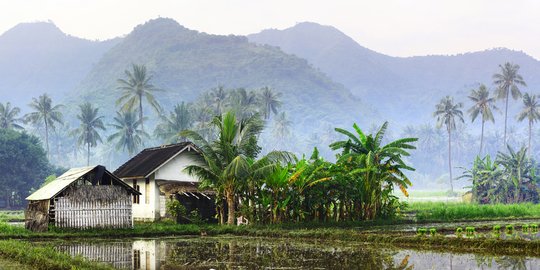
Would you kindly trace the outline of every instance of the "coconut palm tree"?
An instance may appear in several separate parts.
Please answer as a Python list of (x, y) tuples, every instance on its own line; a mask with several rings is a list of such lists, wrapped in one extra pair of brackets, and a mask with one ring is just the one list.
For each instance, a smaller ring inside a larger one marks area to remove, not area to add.
[(147, 133), (142, 129), (142, 125), (143, 119), (137, 119), (136, 113), (131, 111), (116, 112), (116, 117), (113, 118), (114, 122), (111, 126), (116, 129), (116, 133), (113, 134), (108, 137), (108, 142), (116, 141), (115, 148), (118, 150), (122, 149), (125, 151), (127, 150), (130, 157), (142, 146), (144, 146), (143, 139), (149, 137)]
[(491, 97), (489, 91), (485, 85), (481, 84), (479, 88), (471, 90), (471, 94), (467, 97), (475, 104), (468, 110), (468, 112), (471, 118), (471, 122), (474, 122), (478, 115), (482, 115), (481, 135), (479, 155), (482, 153), (484, 136), (484, 126), (486, 121), (491, 121), (494, 123), (493, 111), (498, 108), (494, 105), (495, 101), (495, 98)]
[(90, 148), (97, 146), (97, 142), (102, 142), (101, 136), (99, 135), (98, 130), (105, 131), (105, 127), (102, 120), (103, 116), (98, 116), (99, 109), (94, 107), (88, 102), (87, 102), (79, 106), (80, 110), (80, 114), (76, 116), (80, 122), (80, 126), (74, 130), (74, 134), (78, 135), (78, 145), (86, 145), (87, 149), (87, 166), (89, 166), (90, 154)]
[(219, 86), (216, 88), (211, 90), (209, 94), (209, 97), (214, 108), (214, 111), (215, 115), (221, 115), (226, 105), (227, 100), (228, 98), (228, 94), (223, 86)]
[(493, 75), (494, 84), (497, 86), (496, 94), (499, 99), (505, 99), (505, 114), (504, 137), (504, 142), (506, 145), (507, 139), (507, 118), (509, 98), (511, 93), (513, 99), (516, 100), (522, 96), (521, 92), (518, 86), (527, 86), (522, 76), (518, 73), (521, 66), (507, 62), (503, 65), (499, 65), (500, 69), (500, 73), (497, 73)]
[(280, 98), (282, 94), (280, 93), (276, 93), (271, 89), (268, 87), (264, 87), (259, 94), (259, 102), (260, 102), (263, 109), (263, 113), (264, 119), (269, 119), (271, 113), (277, 114), (278, 112), (278, 108), (281, 107), (282, 103), (279, 99)]
[(126, 111), (130, 111), (138, 107), (139, 118), (141, 129), (144, 130), (143, 98), (158, 114), (162, 111), (160, 105), (154, 96), (155, 93), (162, 90), (158, 89), (150, 83), (152, 76), (147, 74), (147, 70), (145, 65), (140, 65), (132, 64), (132, 71), (128, 70), (125, 70), (126, 79), (118, 79), (117, 81), (119, 85), (117, 89), (121, 90), (121, 96), (117, 99), (116, 104), (122, 106), (122, 110)]
[(523, 97), (523, 107), (522, 111), (518, 114), (518, 121), (522, 121), (527, 117), (529, 130), (528, 131), (529, 136), (528, 141), (528, 149), (529, 159), (532, 151), (531, 145), (532, 131), (532, 125), (540, 119), (540, 104), (538, 100), (536, 95), (530, 95), (526, 92)]
[(450, 190), (453, 194), (453, 189), (452, 164), (451, 160), (452, 160), (451, 152), (452, 148), (451, 141), (451, 134), (453, 130), (456, 130), (456, 119), (459, 121), (464, 122), (462, 109), (463, 105), (462, 103), (454, 103), (453, 97), (447, 96), (445, 98), (441, 99), (440, 103), (436, 105), (436, 109), (433, 115), (437, 118), (437, 125), (440, 129), (440, 127), (445, 126), (448, 134), (448, 160), (450, 183)]
[(56, 128), (54, 123), (63, 124), (63, 116), (60, 110), (64, 106), (60, 104), (53, 106), (53, 103), (51, 99), (47, 94), (43, 94), (37, 98), (33, 98), (32, 102), (28, 105), (35, 111), (30, 113), (25, 116), (26, 122), (29, 122), (35, 125), (44, 124), (45, 128), (45, 138), (47, 150), (47, 156), (50, 157), (49, 144), (49, 130), (53, 130)]
[(257, 113), (258, 103), (257, 95), (252, 91), (248, 91), (244, 88), (240, 88), (235, 90), (231, 93), (230, 100), (230, 108), (234, 111), (236, 116), (240, 119), (249, 118)]
[(289, 136), (290, 134), (290, 130), (292, 123), (288, 118), (285, 112), (281, 112), (274, 120), (273, 131), (272, 129), (273, 134), (276, 138), (283, 139)]
[(156, 128), (154, 133), (157, 137), (162, 139), (169, 143), (176, 142), (185, 139), (178, 134), (182, 131), (191, 128), (193, 121), (191, 115), (190, 109), (190, 105), (183, 102), (180, 104), (175, 105), (174, 110), (170, 113), (169, 117), (165, 116), (161, 116), (161, 122)]
[(239, 182), (249, 174), (250, 163), (249, 159), (253, 159), (257, 154), (253, 149), (257, 147), (256, 139), (263, 129), (263, 123), (258, 115), (238, 120), (233, 112), (228, 112), (221, 116), (216, 116), (211, 123), (218, 131), (219, 136), (217, 140), (210, 142), (206, 141), (200, 133), (188, 130), (181, 132), (182, 136), (188, 137), (196, 143), (202, 151), (203, 155), (199, 165), (190, 165), (185, 169), (189, 174), (198, 176), (203, 180), (203, 185), (213, 187), (218, 193), (218, 197), (221, 193), (225, 196), (228, 207), (228, 215), (227, 224), (232, 225), (235, 221), (236, 213), (235, 209), (237, 200), (237, 194), (242, 183)]
[(20, 108), (16, 107), (11, 107), (10, 101), (5, 104), (0, 103), (0, 128), (5, 129), (24, 129), (21, 125), (17, 124), (23, 122), (23, 120), (24, 119), (16, 117), (18, 116), (20, 112)]

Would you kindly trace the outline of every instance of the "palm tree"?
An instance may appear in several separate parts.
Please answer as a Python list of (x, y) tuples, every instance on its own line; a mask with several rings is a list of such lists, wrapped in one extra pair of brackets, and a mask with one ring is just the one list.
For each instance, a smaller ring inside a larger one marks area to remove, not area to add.
[(518, 121), (523, 121), (526, 117), (528, 120), (529, 132), (528, 145), (529, 159), (532, 151), (531, 145), (532, 131), (532, 126), (534, 122), (540, 120), (540, 105), (537, 99), (537, 95), (530, 95), (526, 92), (523, 97), (523, 101), (524, 105), (522, 110), (518, 116)]
[(156, 128), (154, 133), (157, 137), (162, 139), (169, 143), (179, 141), (185, 139), (178, 134), (184, 130), (191, 128), (193, 122), (190, 110), (190, 105), (183, 102), (180, 104), (175, 105), (174, 110), (170, 113), (169, 117), (165, 116), (161, 116), (161, 122)]
[(89, 166), (90, 152), (90, 148), (96, 146), (98, 142), (102, 142), (101, 137), (98, 132), (98, 129), (105, 131), (105, 127), (102, 120), (103, 116), (98, 116), (99, 109), (94, 107), (88, 102), (87, 102), (79, 106), (80, 110), (80, 114), (76, 116), (80, 122), (80, 126), (74, 130), (74, 134), (78, 134), (78, 144), (81, 145), (85, 144), (87, 147), (87, 166)]
[(514, 187), (514, 196), (513, 201), (509, 201), (517, 204), (520, 200), (521, 196), (521, 190), (523, 186), (523, 182), (530, 177), (528, 174), (533, 168), (533, 164), (527, 158), (527, 149), (524, 147), (520, 148), (517, 152), (508, 145), (507, 144), (508, 154), (499, 152), (497, 156), (497, 163), (504, 167), (505, 171), (507, 175), (507, 182), (512, 183)]
[(282, 102), (278, 99), (280, 98), (282, 94), (280, 93), (276, 93), (271, 89), (268, 87), (264, 87), (259, 94), (259, 100), (263, 108), (263, 113), (264, 119), (268, 119), (270, 117), (271, 113), (277, 114), (278, 113), (278, 109), (282, 104)]
[(47, 94), (43, 94), (37, 98), (33, 98), (33, 102), (28, 105), (36, 111), (30, 113), (25, 116), (27, 122), (37, 125), (43, 123), (45, 127), (45, 138), (47, 149), (47, 153), (48, 157), (50, 156), (49, 145), (49, 129), (54, 130), (55, 128), (55, 123), (63, 124), (63, 116), (60, 110), (64, 106), (60, 104), (53, 106), (52, 100)]
[(143, 138), (149, 137), (147, 133), (142, 130), (142, 123), (143, 119), (137, 119), (135, 112), (128, 111), (116, 112), (117, 116), (113, 118), (115, 123), (110, 125), (118, 131), (107, 138), (109, 142), (116, 140), (115, 148), (118, 150), (123, 149), (124, 151), (127, 150), (130, 157), (143, 145)]
[(252, 91), (248, 91), (243, 88), (239, 88), (232, 92), (232, 96), (230, 98), (230, 104), (231, 108), (235, 113), (238, 119), (250, 118), (257, 113), (256, 109), (257, 109), (258, 102), (256, 94)]
[(462, 122), (464, 122), (462, 109), (463, 105), (462, 103), (454, 103), (453, 97), (447, 96), (445, 98), (441, 99), (440, 103), (436, 105), (436, 110), (433, 115), (437, 118), (437, 125), (439, 128), (445, 125), (448, 133), (448, 162), (449, 168), (450, 186), (450, 190), (453, 194), (453, 183), (451, 157), (451, 131), (456, 130), (456, 119)]
[(256, 139), (263, 129), (263, 124), (258, 115), (238, 120), (233, 112), (228, 112), (221, 116), (216, 116), (211, 123), (218, 131), (219, 136), (217, 140), (210, 142), (206, 141), (201, 134), (194, 131), (187, 130), (182, 132), (181, 134), (193, 140), (199, 146), (203, 153), (200, 165), (192, 165), (187, 167), (186, 170), (189, 174), (199, 176), (202, 180), (202, 185), (212, 187), (218, 192), (218, 196), (221, 194), (225, 195), (228, 207), (228, 217), (227, 224), (233, 225), (235, 221), (237, 194), (242, 183), (238, 183), (249, 174), (250, 160), (258, 154), (252, 150), (257, 147)]
[(481, 84), (477, 90), (473, 89), (468, 97), (474, 104), (468, 111), (471, 118), (471, 122), (474, 122), (479, 114), (482, 116), (482, 120), (481, 135), (479, 155), (482, 153), (483, 146), (484, 132), (484, 125), (486, 121), (492, 121), (494, 124), (494, 119), (492, 109), (497, 109), (495, 105), (495, 98), (488, 96), (490, 95), (489, 91), (485, 85)]
[(161, 112), (161, 107), (155, 98), (153, 93), (161, 91), (149, 82), (153, 77), (147, 74), (147, 70), (145, 65), (140, 65), (132, 64), (132, 71), (125, 70), (126, 79), (118, 79), (119, 86), (116, 88), (121, 90), (121, 96), (117, 99), (116, 104), (122, 106), (123, 111), (133, 110), (138, 105), (139, 120), (141, 123), (141, 129), (144, 130), (144, 126), (143, 121), (144, 121), (143, 108), (143, 97), (158, 114)]
[(23, 123), (23, 119), (17, 117), (20, 112), (20, 108), (16, 107), (12, 108), (10, 102), (7, 102), (5, 105), (1, 103), (0, 104), (0, 128), (5, 129), (25, 129), (20, 125), (17, 123)]
[(507, 119), (509, 96), (511, 92), (512, 98), (516, 100), (521, 97), (521, 93), (517, 85), (526, 86), (526, 84), (522, 76), (518, 73), (520, 66), (516, 64), (516, 65), (507, 62), (503, 65), (499, 65), (500, 69), (500, 73), (497, 73), (493, 75), (494, 84), (497, 86), (496, 94), (499, 99), (505, 99), (505, 114), (504, 137), (504, 142), (506, 145), (507, 139), (506, 135), (507, 133)]
[(292, 122), (288, 119), (286, 113), (282, 112), (274, 119), (273, 134), (276, 138), (283, 139), (289, 136), (290, 134), (290, 128), (292, 124)]
[(213, 106), (214, 106), (214, 112), (217, 116), (222, 114), (227, 101), (228, 95), (224, 87), (222, 86), (217, 87), (219, 88), (212, 89), (210, 93), (209, 92), (209, 97)]

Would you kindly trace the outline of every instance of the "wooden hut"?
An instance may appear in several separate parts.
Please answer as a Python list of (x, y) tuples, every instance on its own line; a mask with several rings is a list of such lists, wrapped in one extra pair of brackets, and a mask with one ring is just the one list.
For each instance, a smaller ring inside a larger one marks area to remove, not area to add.
[(55, 180), (44, 186), (25, 199), (29, 202), (25, 215), (25, 228), (35, 231), (46, 231), (49, 224), (64, 228), (76, 228), (80, 229), (93, 228), (129, 228), (133, 226), (132, 209), (132, 195), (137, 196), (141, 194), (101, 166), (74, 168), (69, 170)]

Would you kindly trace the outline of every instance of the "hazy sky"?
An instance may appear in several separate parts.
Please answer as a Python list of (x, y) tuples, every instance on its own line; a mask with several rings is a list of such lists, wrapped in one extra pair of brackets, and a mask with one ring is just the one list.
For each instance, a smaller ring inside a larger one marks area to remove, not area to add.
[(298, 22), (311, 21), (334, 26), (353, 38), (365, 47), (390, 55), (401, 56), (436, 54), (451, 54), (500, 47), (522, 50), (540, 60), (540, 0), (352, 0), (347, 1), (287, 0), (260, 1), (256, 0), (193, 0), (189, 1), (159, 0), (150, 1), (130, 0), (0, 0), (0, 34), (21, 22), (51, 20), (67, 34), (90, 39), (105, 39), (127, 34), (137, 25), (156, 17), (171, 17), (188, 28), (214, 34), (251, 34), (267, 28), (283, 29), (292, 26)]

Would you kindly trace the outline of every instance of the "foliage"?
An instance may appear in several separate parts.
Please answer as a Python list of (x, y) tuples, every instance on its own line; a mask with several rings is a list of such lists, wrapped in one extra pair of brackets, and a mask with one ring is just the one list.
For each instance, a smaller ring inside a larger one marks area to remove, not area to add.
[(477, 157), (474, 162), (472, 168), (465, 171), (462, 177), (470, 180), (472, 184), (473, 199), (477, 202), (482, 203), (507, 203), (530, 202), (538, 202), (540, 193), (539, 187), (540, 181), (536, 174), (536, 167), (535, 162), (527, 158), (527, 149), (523, 146), (518, 152), (509, 146), (507, 146), (508, 153), (499, 152), (494, 162), (489, 155), (483, 158)]
[(148, 134), (142, 129), (142, 120), (137, 120), (134, 112), (123, 111), (115, 113), (118, 114), (114, 118), (114, 123), (110, 125), (115, 129), (116, 129), (116, 133), (114, 133), (108, 137), (108, 142), (116, 141), (115, 146), (117, 150), (123, 149), (123, 150), (128, 152), (131, 157), (143, 144), (143, 138), (147, 138)]
[(413, 202), (408, 204), (407, 211), (416, 212), (416, 218), (419, 222), (438, 221), (474, 220), (499, 219), (522, 218), (540, 218), (540, 205), (528, 203), (512, 204), (485, 204), (463, 203), (437, 202)]
[(494, 122), (493, 110), (495, 110), (498, 108), (494, 105), (495, 101), (496, 101), (494, 97), (490, 97), (490, 92), (484, 84), (481, 84), (477, 90), (473, 89), (468, 97), (473, 103), (473, 105), (468, 111), (471, 118), (471, 122), (474, 122), (478, 115), (482, 115), (480, 147), (479, 154), (481, 154), (483, 148), (484, 130), (484, 126), (486, 121), (490, 121)]
[(168, 143), (175, 143), (186, 139), (184, 137), (180, 136), (180, 132), (184, 130), (190, 129), (193, 124), (192, 112), (191, 105), (184, 102), (180, 104), (176, 104), (172, 112), (170, 112), (169, 117), (162, 115), (161, 120), (154, 132), (155, 136), (163, 140)]
[(528, 131), (529, 138), (528, 142), (529, 156), (530, 158), (530, 153), (532, 150), (531, 146), (532, 132), (532, 127), (534, 123), (540, 120), (540, 104), (538, 100), (536, 95), (529, 95), (527, 92), (523, 97), (523, 107), (522, 111), (518, 115), (518, 121), (522, 121), (527, 118), (529, 130)]
[(50, 155), (49, 142), (49, 130), (55, 130), (56, 126), (55, 125), (56, 123), (63, 124), (63, 113), (59, 110), (65, 106), (61, 105), (53, 105), (52, 99), (45, 93), (37, 98), (33, 98), (30, 107), (35, 111), (25, 115), (25, 121), (30, 123), (36, 126), (43, 124), (45, 128), (45, 135), (46, 149), (47, 155)]
[(166, 203), (166, 213), (170, 213), (172, 217), (174, 217), (176, 220), (178, 217), (185, 216), (187, 213), (187, 211), (185, 207), (177, 200), (168, 200)]
[(50, 167), (41, 143), (37, 137), (30, 135), (7, 129), (0, 129), (0, 171), (4, 172), (0, 180), (0, 196), (6, 200), (8, 206), (21, 205), (25, 197), (29, 195), (28, 193), (31, 188), (39, 186), (41, 180), (45, 178), (50, 172)]
[(77, 141), (78, 145), (87, 145), (87, 167), (90, 163), (90, 148), (96, 146), (98, 142), (102, 142), (101, 136), (99, 135), (98, 130), (104, 131), (105, 127), (103, 123), (103, 116), (98, 116), (99, 109), (93, 107), (91, 103), (87, 102), (79, 106), (80, 110), (80, 114), (76, 116), (80, 122), (80, 126), (72, 132), (74, 135), (78, 136)]
[(152, 76), (147, 74), (147, 70), (145, 65), (140, 65), (132, 64), (132, 70), (125, 70), (125, 75), (127, 79), (118, 79), (117, 81), (119, 85), (117, 88), (122, 92), (116, 103), (117, 105), (121, 105), (123, 111), (133, 111), (137, 109), (139, 116), (139, 120), (141, 124), (141, 129), (144, 130), (144, 120), (145, 120), (143, 112), (143, 99), (145, 99), (155, 111), (159, 114), (162, 110), (160, 105), (154, 96), (155, 92), (161, 91), (151, 84)]
[(23, 119), (18, 117), (18, 116), (20, 112), (20, 108), (18, 107), (13, 107), (12, 109), (10, 102), (5, 103), (7, 104), (0, 103), (0, 128), (3, 129), (20, 129), (18, 130), (24, 129), (19, 123), (25, 122), (23, 120)]
[(30, 266), (34, 269), (57, 269), (61, 270), (80, 269), (94, 269), (98, 270), (103, 269), (113, 269), (112, 267), (102, 263), (92, 262), (80, 256), (72, 257), (68, 254), (56, 251), (52, 246), (38, 246), (29, 242), (13, 240), (2, 240), (0, 243), (0, 257), (7, 258), (18, 262), (24, 265)]

